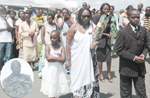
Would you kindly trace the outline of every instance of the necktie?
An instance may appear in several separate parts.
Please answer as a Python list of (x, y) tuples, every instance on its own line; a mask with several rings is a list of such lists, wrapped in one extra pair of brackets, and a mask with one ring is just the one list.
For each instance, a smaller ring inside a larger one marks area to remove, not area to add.
[(138, 30), (139, 29), (135, 29), (134, 31), (136, 36), (137, 36)]

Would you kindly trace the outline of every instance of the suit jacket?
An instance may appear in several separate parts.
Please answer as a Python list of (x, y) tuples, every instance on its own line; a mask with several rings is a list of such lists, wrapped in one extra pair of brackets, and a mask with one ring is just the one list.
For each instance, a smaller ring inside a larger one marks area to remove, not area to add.
[(132, 77), (138, 77), (138, 73), (139, 74), (145, 75), (146, 73), (145, 63), (141, 63), (139, 64), (134, 62), (133, 60), (135, 56), (138, 56), (142, 54), (146, 57), (146, 55), (148, 51), (146, 43), (146, 32), (147, 32), (145, 28), (140, 26), (137, 28), (139, 29), (137, 35), (132, 31), (132, 29), (129, 24), (124, 28), (122, 29), (118, 32), (115, 45), (114, 49), (117, 54), (118, 54), (120, 58), (119, 69), (120, 74), (125, 76)]

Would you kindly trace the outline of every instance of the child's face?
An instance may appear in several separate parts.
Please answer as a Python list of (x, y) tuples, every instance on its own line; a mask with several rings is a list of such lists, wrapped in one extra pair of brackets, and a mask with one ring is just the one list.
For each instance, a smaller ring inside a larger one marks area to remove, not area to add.
[(57, 33), (53, 33), (52, 31), (50, 39), (52, 43), (52, 44), (56, 44), (58, 41), (58, 34)]
[(11, 12), (10, 15), (11, 18), (15, 18), (16, 14), (15, 16), (15, 13)]
[(53, 20), (51, 16), (47, 16), (47, 20), (49, 24), (52, 24), (53, 22)]

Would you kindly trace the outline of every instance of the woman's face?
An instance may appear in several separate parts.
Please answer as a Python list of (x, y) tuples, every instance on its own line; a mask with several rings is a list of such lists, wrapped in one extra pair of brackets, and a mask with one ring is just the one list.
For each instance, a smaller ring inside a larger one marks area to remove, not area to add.
[(50, 24), (54, 23), (53, 22), (52, 16), (47, 16), (47, 22)]
[(88, 24), (90, 22), (91, 16), (89, 11), (88, 10), (84, 10), (81, 15), (80, 18), (81, 16), (81, 22), (84, 24)]
[(10, 16), (13, 20), (14, 19), (16, 15), (14, 14), (16, 13), (12, 12), (11, 11)]
[(20, 12), (20, 18), (23, 19), (25, 17), (24, 12)]
[(57, 16), (61, 16), (61, 11), (57, 11)]
[(25, 14), (25, 19), (28, 23), (30, 20), (30, 15), (29, 14)]
[(68, 17), (68, 13), (67, 10), (63, 10), (62, 13), (62, 14), (66, 19)]
[(36, 16), (38, 17), (42, 16), (41, 15), (40, 11), (36, 11)]
[(105, 14), (109, 13), (109, 9), (110, 10), (108, 5), (106, 5), (102, 8), (102, 12)]
[(113, 13), (114, 11), (113, 7), (110, 7), (110, 13)]

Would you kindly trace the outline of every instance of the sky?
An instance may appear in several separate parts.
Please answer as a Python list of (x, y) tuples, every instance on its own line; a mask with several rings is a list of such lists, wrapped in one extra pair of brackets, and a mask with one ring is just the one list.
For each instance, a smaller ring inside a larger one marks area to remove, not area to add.
[(107, 3), (105, 2), (109, 3), (109, 4), (114, 6), (116, 11), (120, 11), (120, 9), (124, 9), (129, 5), (133, 5), (134, 8), (137, 8), (137, 6), (139, 3), (143, 3), (144, 7), (143, 5), (144, 10), (147, 6), (150, 6), (150, 1), (148, 0), (76, 0), (80, 6), (81, 5), (82, 5), (83, 2), (86, 2), (91, 5), (92, 8), (96, 8), (98, 10), (100, 7), (102, 3)]

